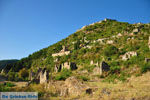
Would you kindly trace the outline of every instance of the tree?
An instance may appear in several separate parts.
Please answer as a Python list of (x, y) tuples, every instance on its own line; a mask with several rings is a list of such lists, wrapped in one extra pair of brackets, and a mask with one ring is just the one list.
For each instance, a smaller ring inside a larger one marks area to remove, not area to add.
[(28, 77), (29, 76), (29, 72), (24, 68), (20, 70), (19, 73), (19, 78), (24, 79)]

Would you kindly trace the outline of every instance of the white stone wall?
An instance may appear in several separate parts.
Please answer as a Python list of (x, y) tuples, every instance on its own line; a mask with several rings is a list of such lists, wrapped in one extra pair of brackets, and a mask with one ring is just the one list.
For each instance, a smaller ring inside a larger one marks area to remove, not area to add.
[(126, 61), (127, 60), (134, 56), (137, 56), (137, 52), (133, 51), (129, 51), (131, 52), (128, 52), (122, 56), (122, 60)]
[(53, 57), (66, 55), (70, 54), (70, 51), (66, 51), (64, 52), (63, 52), (52, 54)]

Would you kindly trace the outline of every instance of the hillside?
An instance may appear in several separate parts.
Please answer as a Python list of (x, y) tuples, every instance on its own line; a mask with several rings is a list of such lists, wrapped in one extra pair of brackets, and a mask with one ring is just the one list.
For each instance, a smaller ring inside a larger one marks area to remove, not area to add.
[[(28, 87), (22, 90), (27, 91), (32, 87), (32, 82), (34, 83), (38, 79), (40, 84), (47, 83), (56, 88), (52, 91), (50, 91), (50, 95), (56, 97), (62, 96), (63, 97), (70, 95), (75, 94), (79, 97), (81, 96), (83, 92), (80, 92), (86, 90), (87, 94), (91, 94), (91, 92), (99, 90), (100, 86), (98, 84), (111, 86), (110, 84), (113, 84), (121, 82), (129, 82), (132, 77), (136, 77), (141, 76), (148, 71), (150, 71), (150, 24), (141, 24), (143, 23), (130, 24), (126, 22), (119, 22), (115, 20), (109, 19), (105, 19), (105, 20), (94, 23), (83, 27), (64, 39), (55, 44), (36, 52), (30, 55), (26, 58), (24, 58), (13, 64), (8, 64), (4, 70), (6, 75), (7, 75), (9, 80), (14, 81), (18, 81), (22, 80), (26, 81), (30, 81), (31, 86)], [(41, 91), (42, 90), (34, 90), (37, 91), (44, 92), (45, 94), (45, 90)], [(74, 86), (79, 87), (78, 91)], [(115, 86), (120, 86), (119, 84)], [(136, 86), (133, 90), (137, 88)], [(108, 95), (110, 93), (105, 93)], [(118, 94), (118, 96), (122, 94)], [(98, 94), (95, 95), (98, 96)]]
[(18, 61), (19, 60), (13, 59), (11, 60), (0, 60), (0, 71), (2, 69), (8, 64), (14, 63)]

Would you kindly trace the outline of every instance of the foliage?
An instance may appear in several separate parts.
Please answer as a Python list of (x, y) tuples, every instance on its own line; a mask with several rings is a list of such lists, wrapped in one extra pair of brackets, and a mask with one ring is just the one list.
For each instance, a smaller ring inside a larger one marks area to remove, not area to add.
[(144, 72), (150, 71), (150, 63), (145, 63), (147, 64), (143, 64), (141, 67), (141, 73), (146, 73)]
[(78, 77), (78, 78), (84, 80), (82, 81), (86, 81), (90, 80), (90, 78), (85, 76), (81, 76), (83, 75), (79, 76)]
[(7, 92), (11, 90), (12, 89), (10, 88), (15, 86), (13, 83), (8, 82), (0, 84), (0, 91), (3, 92)]
[(105, 47), (104, 50), (104, 55), (107, 56), (111, 56), (118, 53), (119, 49), (118, 51), (118, 47), (117, 49), (116, 47), (112, 45), (109, 45)]
[(28, 73), (27, 69), (24, 68), (20, 70), (18, 75), (20, 76), (18, 77), (24, 80), (29, 76), (29, 71)]
[(71, 76), (72, 72), (71, 71), (67, 69), (63, 69), (59, 74), (60, 75), (55, 76), (55, 80), (64, 80), (69, 77)]

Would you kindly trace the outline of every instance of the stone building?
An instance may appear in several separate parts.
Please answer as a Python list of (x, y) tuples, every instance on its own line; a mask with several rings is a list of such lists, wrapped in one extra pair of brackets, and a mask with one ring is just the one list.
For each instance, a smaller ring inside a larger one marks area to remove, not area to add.
[(32, 81), (34, 79), (35, 73), (31, 70), (29, 74), (29, 80)]
[(59, 72), (63, 69), (67, 69), (76, 70), (77, 68), (77, 67), (76, 63), (72, 62), (67, 62), (57, 65), (55, 65), (55, 72)]
[(93, 74), (96, 75), (102, 75), (104, 71), (105, 72), (106, 72), (110, 70), (110, 67), (106, 62), (102, 61), (101, 63), (96, 66), (93, 70)]
[(123, 55), (122, 56), (122, 60), (126, 61), (132, 57), (135, 56), (137, 56), (137, 52), (133, 51), (129, 51), (131, 52), (128, 52)]
[(150, 62), (150, 58), (145, 58), (145, 62), (148, 63)]
[(52, 54), (53, 57), (66, 55), (70, 54), (70, 50), (69, 52), (65, 46), (62, 46), (63, 49), (58, 53), (56, 53)]
[(29, 79), (31, 82), (29, 83), (33, 82), (40, 83), (40, 84), (47, 83), (49, 78), (49, 70), (48, 72), (46, 68), (43, 68), (45, 69), (39, 68), (37, 72), (35, 73), (31, 71), (30, 71), (29, 75)]
[(47, 83), (49, 78), (49, 73), (46, 69), (45, 67), (39, 74), (40, 74), (39, 77), (40, 84)]

